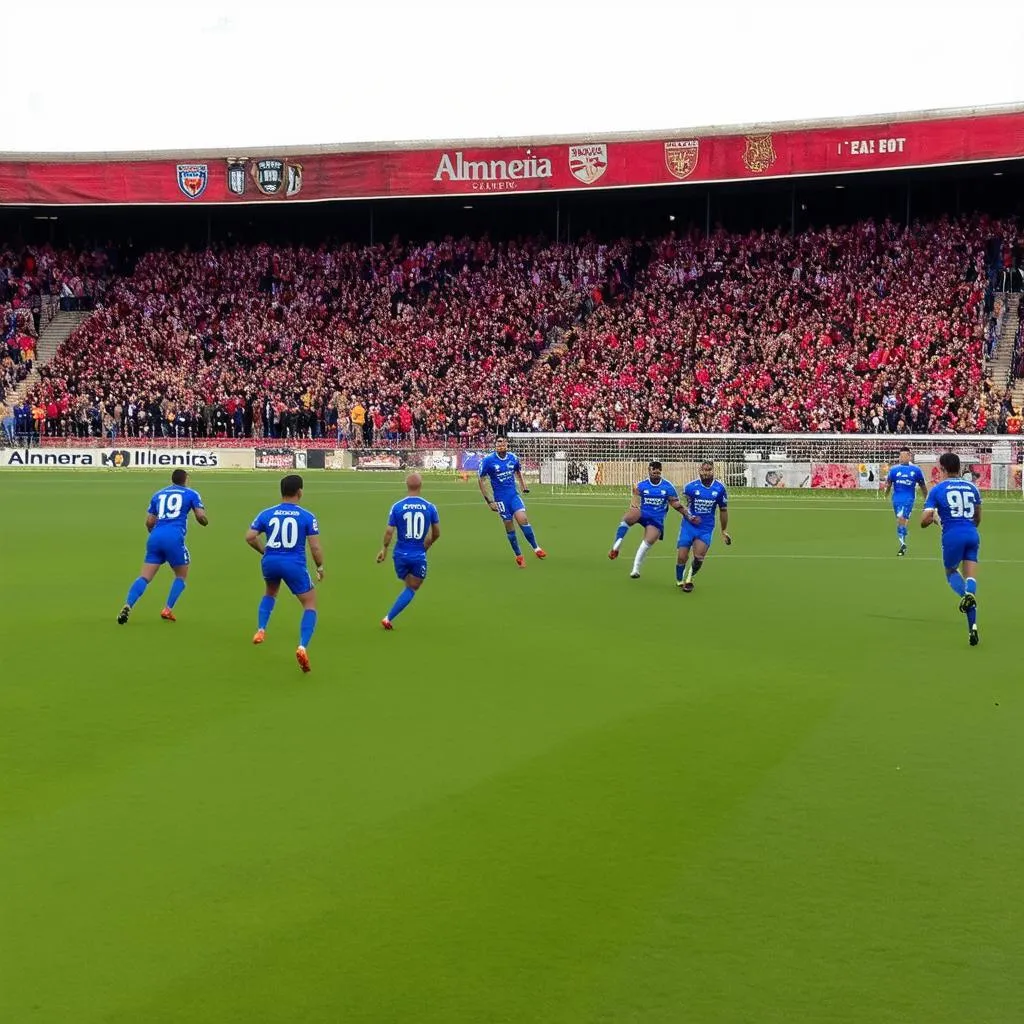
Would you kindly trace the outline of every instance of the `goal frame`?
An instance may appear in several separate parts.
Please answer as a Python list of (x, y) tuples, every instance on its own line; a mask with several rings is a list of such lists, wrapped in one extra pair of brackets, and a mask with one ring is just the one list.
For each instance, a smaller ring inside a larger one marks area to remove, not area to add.
[(510, 432), (509, 443), (533, 478), (555, 491), (590, 489), (595, 486), (623, 488), (646, 476), (649, 461), (661, 461), (666, 478), (678, 483), (694, 478), (701, 460), (713, 460), (718, 477), (731, 488), (758, 490), (772, 489), (883, 490), (887, 469), (897, 461), (900, 448), (906, 446), (929, 479), (936, 479), (938, 456), (948, 451), (959, 454), (964, 465), (964, 475), (986, 491), (1024, 493), (1024, 435), (966, 434), (903, 435), (883, 434), (791, 433), (752, 434), (736, 433), (699, 434), (655, 433)]

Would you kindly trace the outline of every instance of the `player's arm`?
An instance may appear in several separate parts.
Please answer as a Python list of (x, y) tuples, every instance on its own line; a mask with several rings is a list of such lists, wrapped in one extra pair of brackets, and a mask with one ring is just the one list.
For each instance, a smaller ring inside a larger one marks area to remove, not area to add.
[[(639, 510), (641, 507), (641, 497), (637, 486), (634, 485), (631, 492), (631, 498), (630, 505), (631, 509)], [(677, 501), (675, 505), (679, 505)]]
[[(685, 503), (676, 498), (675, 499), (669, 498), (668, 500), (671, 507), (680, 512), (684, 520), (694, 526), (700, 525), (700, 517), (696, 515), (691, 515), (688, 511)], [(684, 496), (689, 497), (689, 496), (684, 489)]]
[(245, 539), (247, 544), (255, 550), (258, 554), (263, 555), (265, 551), (265, 546), (261, 538), (261, 532), (257, 527), (255, 523), (247, 532)]
[(320, 539), (317, 534), (311, 534), (307, 537), (310, 552), (313, 558), (316, 568), (316, 572), (318, 581), (322, 581), (324, 576), (324, 558)]
[(920, 524), (921, 528), (926, 528), (930, 526), (934, 523), (937, 509), (937, 503), (933, 490), (927, 497)]
[(973, 522), (976, 527), (980, 526), (982, 518), (982, 499), (979, 491), (976, 490), (975, 508), (973, 518)]
[(145, 522), (147, 532), (152, 532), (157, 522), (157, 516), (152, 513), (148, 513)]
[(727, 505), (719, 505), (719, 520), (723, 539), (726, 545), (731, 545), (732, 539), (727, 531), (729, 519), (729, 513)]
[(193, 511), (195, 518), (199, 525), (204, 527), (208, 526), (209, 520), (205, 508), (199, 500), (193, 507)]
[(382, 541), (382, 546), (376, 557), (376, 562), (379, 564), (384, 562), (395, 533), (395, 527), (389, 523), (384, 533)]
[(893, 472), (891, 468), (887, 474), (886, 481), (886, 486), (884, 492), (885, 497), (889, 496), (891, 492), (893, 484)]
[(522, 474), (521, 467), (516, 466), (515, 475), (521, 493), (529, 493), (529, 489), (525, 482)]
[(431, 526), (430, 532), (424, 540), (424, 550), (427, 551), (436, 543), (440, 536), (440, 529), (439, 524), (435, 522)]
[(924, 477), (923, 472), (919, 478), (918, 483), (918, 487), (920, 491), (922, 497), (926, 500), (928, 495), (928, 489)]
[(478, 485), (485, 502), (492, 511), (497, 511), (497, 505), (492, 496), (489, 496), (485, 480), (486, 476), (482, 466), (478, 478)]

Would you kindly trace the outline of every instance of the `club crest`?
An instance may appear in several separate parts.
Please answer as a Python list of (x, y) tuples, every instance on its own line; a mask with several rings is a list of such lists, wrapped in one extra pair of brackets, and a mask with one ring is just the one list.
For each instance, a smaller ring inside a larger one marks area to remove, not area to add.
[(593, 184), (604, 175), (608, 165), (606, 144), (590, 144), (588, 145), (574, 145), (569, 147), (569, 167), (571, 172), (576, 179), (587, 185)]
[(176, 169), (178, 186), (181, 192), (189, 199), (199, 198), (205, 191), (208, 183), (208, 164), (178, 164)]
[(746, 147), (743, 154), (743, 161), (748, 170), (754, 173), (762, 173), (770, 168), (776, 161), (777, 155), (773, 145), (773, 138), (771, 134), (746, 136)]
[(230, 193), (240, 196), (244, 195), (246, 188), (245, 160), (233, 159), (227, 161), (227, 186)]
[(690, 176), (696, 168), (699, 157), (699, 140), (695, 139), (669, 141), (664, 143), (664, 154), (666, 167), (673, 176), (681, 180)]
[(251, 174), (258, 190), (264, 195), (291, 197), (296, 195), (301, 191), (303, 170), (301, 164), (279, 159), (267, 158), (253, 161), (251, 167)]

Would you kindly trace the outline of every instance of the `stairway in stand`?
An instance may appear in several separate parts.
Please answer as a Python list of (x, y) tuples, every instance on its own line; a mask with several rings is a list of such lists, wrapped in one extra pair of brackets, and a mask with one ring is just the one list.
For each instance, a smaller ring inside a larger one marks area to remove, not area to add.
[(50, 362), (60, 346), (70, 335), (90, 314), (89, 312), (70, 312), (60, 311), (54, 317), (41, 331), (36, 350), (36, 359), (31, 372), (14, 390), (7, 400), (13, 405), (19, 404), (35, 386), (39, 379), (39, 369)]

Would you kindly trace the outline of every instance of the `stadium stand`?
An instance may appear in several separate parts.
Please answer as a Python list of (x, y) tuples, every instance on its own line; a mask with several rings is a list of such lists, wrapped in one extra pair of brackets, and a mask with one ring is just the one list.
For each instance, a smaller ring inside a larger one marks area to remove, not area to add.
[(492, 430), (963, 432), (1012, 430), (1018, 414), (1004, 381), (984, 378), (983, 368), (1016, 311), (996, 289), (1007, 286), (1004, 254), (1016, 245), (1016, 225), (976, 216), (902, 226), (886, 220), (790, 235), (782, 232), (714, 233), (554, 244), (538, 239), (496, 243), (483, 236), (413, 245), (223, 246), (194, 251), (152, 251), (139, 257), (131, 274), (106, 284), (113, 260), (103, 252), (40, 254), (35, 263), (75, 297), (102, 297), (95, 312), (68, 338), (15, 411), (17, 432), (53, 437), (298, 437), (365, 444), (420, 438), (473, 438)]

